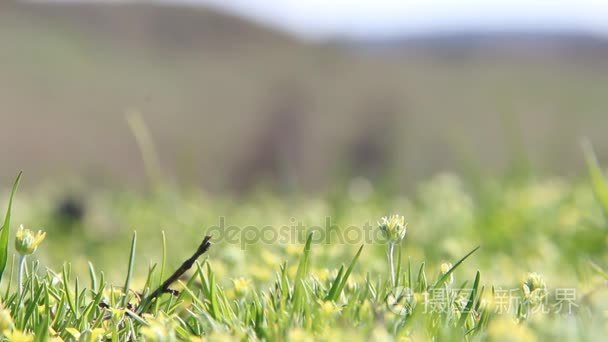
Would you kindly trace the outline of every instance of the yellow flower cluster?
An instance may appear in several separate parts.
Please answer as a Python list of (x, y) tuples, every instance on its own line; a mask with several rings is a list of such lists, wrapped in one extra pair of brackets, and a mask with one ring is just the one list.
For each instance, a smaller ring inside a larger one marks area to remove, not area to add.
[(232, 280), (235, 292), (238, 296), (244, 295), (248, 293), (251, 288), (252, 283), (250, 279), (240, 277), (242, 278), (237, 278)]
[(175, 329), (176, 325), (172, 318), (167, 316), (161, 312), (155, 317), (151, 315), (143, 315), (149, 325), (141, 328), (141, 334), (145, 337), (146, 341), (161, 342), (170, 342), (177, 341)]

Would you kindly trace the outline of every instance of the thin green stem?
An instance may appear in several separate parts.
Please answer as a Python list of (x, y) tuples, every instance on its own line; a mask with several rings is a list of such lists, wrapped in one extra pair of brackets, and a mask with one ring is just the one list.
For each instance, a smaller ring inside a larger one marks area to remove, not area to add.
[(24, 255), (20, 255), (19, 263), (19, 267), (18, 282), (19, 293), (22, 294), (23, 288), (23, 282), (25, 270), (26, 262), (25, 264), (26, 258), (26, 256)]
[(389, 241), (388, 254), (388, 260), (390, 267), (391, 282), (392, 286), (395, 286), (396, 284), (395, 266), (394, 259), (394, 251), (395, 243), (391, 241), (390, 243)]

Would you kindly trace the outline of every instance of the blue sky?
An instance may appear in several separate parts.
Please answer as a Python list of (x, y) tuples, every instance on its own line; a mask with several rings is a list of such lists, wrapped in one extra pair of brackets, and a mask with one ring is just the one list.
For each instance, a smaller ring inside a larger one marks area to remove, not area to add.
[(493, 0), (480, 1), (476, 0), (182, 0), (190, 2), (211, 4), (302, 35), (314, 38), (335, 35), (364, 36), (374, 36), (442, 31), (479, 29), (488, 30), (540, 30), (547, 31), (576, 29), (604, 35), (608, 35), (608, 0)]
[[(550, 31), (575, 29), (608, 36), (608, 0), (488, 0), (484, 1), (476, 0), (139, 0), (139, 2), (151, 1), (197, 3), (210, 5), (230, 11), (273, 26), (311, 38), (320, 38), (336, 35), (342, 35), (358, 37), (403, 34), (430, 33), (439, 31), (466, 30), (535, 30)], [(117, 2), (127, 0), (107, 0)]]

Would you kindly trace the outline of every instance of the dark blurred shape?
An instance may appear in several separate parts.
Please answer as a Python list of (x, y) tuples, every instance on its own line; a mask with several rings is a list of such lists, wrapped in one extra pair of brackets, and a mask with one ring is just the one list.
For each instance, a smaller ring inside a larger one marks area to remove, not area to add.
[(363, 122), (350, 144), (347, 154), (349, 169), (352, 176), (362, 176), (372, 180), (379, 179), (389, 176), (390, 170), (394, 169), (396, 162), (396, 149), (404, 142), (398, 135), (399, 120), (398, 122), (399, 111), (388, 97), (380, 97), (369, 102), (363, 109)]
[(73, 195), (66, 195), (59, 199), (54, 210), (54, 217), (59, 222), (59, 226), (69, 230), (82, 223), (84, 219), (86, 211), (86, 207), (84, 201), (80, 197)]
[(302, 159), (302, 150), (304, 142), (303, 132), (307, 110), (308, 99), (303, 88), (296, 83), (286, 82), (277, 85), (271, 93), (270, 103), (264, 113), (258, 115), (259, 117), (266, 118), (261, 130), (247, 147), (243, 148), (244, 153), (235, 168), (231, 178), (233, 188), (238, 192), (243, 193), (251, 190), (261, 182), (267, 182), (267, 185), (276, 186), (276, 190), (283, 192), (293, 190), (297, 186), (299, 165)]

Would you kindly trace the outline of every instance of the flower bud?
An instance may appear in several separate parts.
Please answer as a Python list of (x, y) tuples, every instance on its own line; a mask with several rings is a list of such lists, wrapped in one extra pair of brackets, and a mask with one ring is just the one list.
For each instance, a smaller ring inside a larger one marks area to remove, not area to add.
[(22, 224), (16, 232), (15, 247), (18, 253), (24, 256), (33, 254), (36, 250), (39, 244), (45, 239), (46, 233), (39, 230), (35, 235), (31, 230), (24, 228)]
[(540, 275), (536, 273), (528, 273), (527, 278), (524, 282), (522, 286), (525, 298), (530, 301), (534, 305), (539, 303), (546, 297), (547, 293), (547, 289), (546, 285), (544, 281)]
[(390, 242), (400, 242), (405, 236), (407, 228), (407, 225), (403, 216), (393, 215), (389, 217), (383, 217), (379, 223), (378, 221), (379, 228), (386, 239)]

